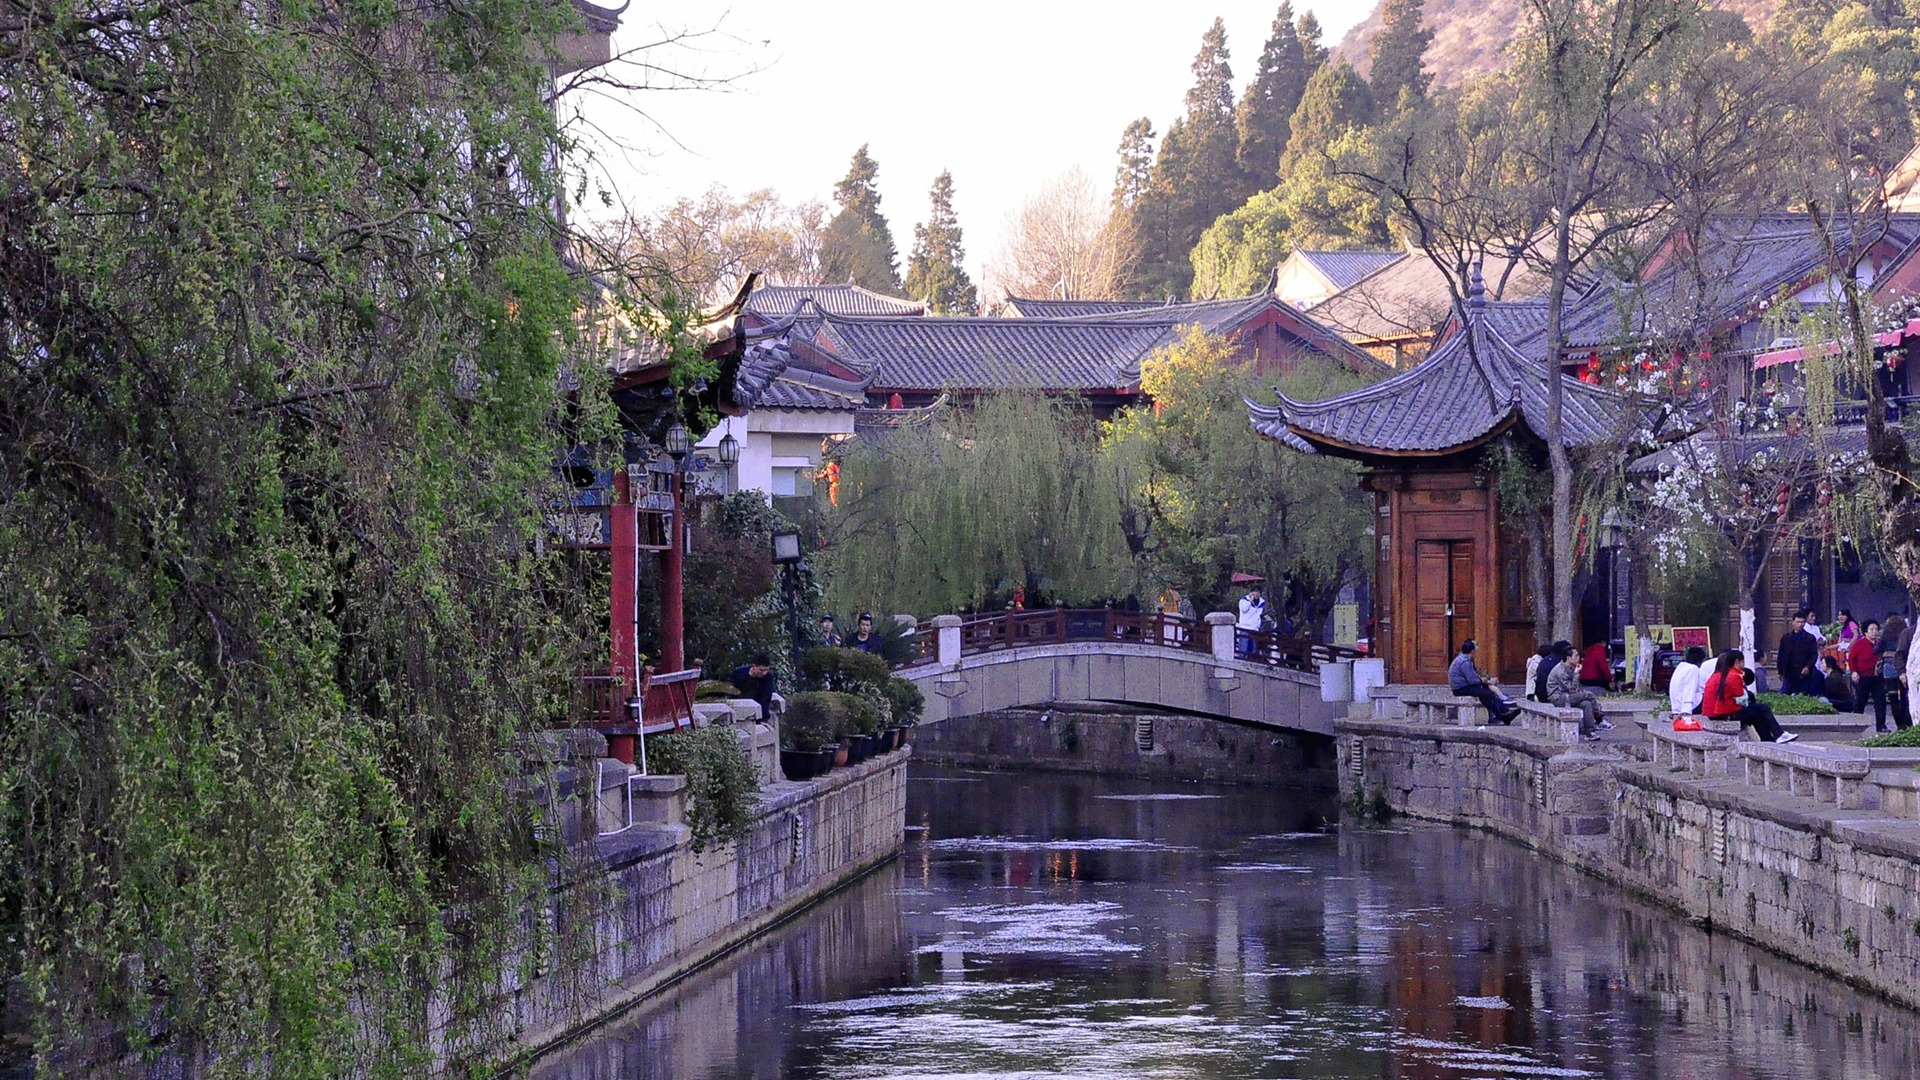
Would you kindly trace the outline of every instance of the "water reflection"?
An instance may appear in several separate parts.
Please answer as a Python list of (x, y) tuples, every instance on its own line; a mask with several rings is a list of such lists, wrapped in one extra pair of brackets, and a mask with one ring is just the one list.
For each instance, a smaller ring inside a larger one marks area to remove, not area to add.
[(628, 1077), (1430, 1077), (1861, 1078), (1917, 1075), (1920, 1030), (1914, 1015), (1726, 938), (1713, 936), (1499, 840), (1430, 827), (1322, 831), (1330, 807), (1287, 793), (1182, 785), (1170, 792), (1099, 778), (923, 772), (911, 782), (906, 857), (534, 1071), (546, 1080)]

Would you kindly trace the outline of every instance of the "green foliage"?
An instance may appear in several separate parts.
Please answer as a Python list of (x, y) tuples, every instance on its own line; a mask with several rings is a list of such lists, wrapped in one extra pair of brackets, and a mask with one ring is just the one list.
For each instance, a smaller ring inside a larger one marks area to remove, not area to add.
[(980, 395), (967, 409), (948, 409), (927, 421), (875, 439), (863, 439), (839, 450), (840, 481), (837, 507), (819, 495), (822, 530), (820, 574), (833, 610), (880, 613), (877, 632), (889, 632), (887, 613), (936, 614), (971, 609), (1024, 587), (1033, 603), (1041, 593), (1071, 602), (1096, 602), (1114, 594), (1126, 580), (1127, 554), (1112, 519), (1117, 501), (1112, 473), (1100, 463), (1095, 437), (1062, 401), (1016, 389)]
[(806, 685), (851, 692), (861, 686), (883, 687), (890, 678), (887, 661), (880, 655), (845, 647), (817, 646), (802, 653), (800, 675)]
[(1372, 96), (1383, 111), (1394, 111), (1415, 105), (1425, 96), (1432, 77), (1423, 68), (1426, 50), (1434, 38), (1434, 31), (1421, 25), (1422, 0), (1384, 0), (1381, 9), (1380, 28), (1370, 47)]
[[(1275, 584), (1291, 576), (1301, 579), (1313, 615), (1322, 612), (1341, 583), (1363, 574), (1372, 557), (1366, 532), (1371, 520), (1371, 500), (1358, 489), (1356, 468), (1342, 461), (1298, 454), (1258, 437), (1247, 428), (1244, 401), (1269, 394), (1227, 341), (1195, 330), (1142, 365), (1142, 386), (1156, 402), (1153, 409), (1128, 410), (1104, 428), (1103, 450), (1124, 482), (1123, 494), (1130, 546), (1137, 554), (1137, 592), (1150, 596), (1172, 583), (1204, 609), (1229, 601), (1228, 578), (1234, 570), (1256, 571)], [(1320, 398), (1359, 385), (1358, 377), (1329, 361), (1303, 356), (1293, 372), (1279, 380), (1281, 388), (1297, 398)]]
[(678, 774), (686, 776), (688, 797), (687, 818), (694, 852), (745, 840), (754, 823), (759, 791), (758, 776), (736, 728), (728, 724), (674, 732), (650, 737), (647, 744), (649, 769), (658, 775)]
[(845, 725), (841, 732), (842, 736), (855, 734), (874, 735), (885, 730), (890, 721), (885, 698), (879, 696), (873, 687), (863, 684), (856, 692), (840, 694), (845, 700)]
[(543, 910), (584, 920), (582, 881), (511, 788), (516, 737), (556, 716), (605, 619), (597, 575), (563, 554), (535, 553), (542, 505), (560, 493), (552, 462), (609, 431), (598, 356), (571, 351), (584, 293), (555, 250), (561, 141), (540, 56), (575, 17), (570, 6), (518, 0), (428, 3), (404, 6), (159, 5), (83, 19), (77, 8), (8, 19), (0, 43), (0, 557), (0, 977), (47, 1076), (84, 1074), (97, 1047), (117, 1066), (154, 1053), (208, 1076), (422, 1076), (444, 1050), (449, 1069), (486, 1072), (508, 1037), (492, 1004), (503, 982), (545, 971), (564, 993), (585, 936), (555, 937)]
[(1224, 24), (1217, 18), (1205, 34), (1192, 66), (1194, 82), (1187, 92), (1185, 113), (1168, 128), (1146, 188), (1129, 212), (1128, 225), (1138, 246), (1130, 292), (1138, 297), (1159, 298), (1185, 295), (1192, 277), (1188, 255), (1204, 228), (1239, 202), (1243, 188), (1236, 156), (1238, 142)]
[(1303, 93), (1310, 70), (1297, 29), (1290, 0), (1283, 0), (1257, 65), (1256, 73), (1244, 91), (1234, 116), (1239, 141), (1237, 157), (1248, 190), (1255, 191), (1268, 187), (1279, 178), (1278, 161), (1289, 139), (1291, 118)]
[(1856, 745), (1874, 748), (1911, 748), (1920, 747), (1920, 724), (1877, 734), (1857, 741)]
[(1151, 183), (1154, 158), (1154, 141), (1156, 137), (1150, 118), (1140, 117), (1130, 122), (1124, 130), (1118, 149), (1118, 163), (1112, 197), (1112, 207), (1116, 212), (1131, 210), (1147, 192)]
[(1715, 559), (1700, 557), (1675, 562), (1668, 566), (1654, 568), (1653, 589), (1661, 599), (1667, 622), (1673, 625), (1688, 626), (1719, 626), (1724, 622), (1728, 608), (1738, 599), (1739, 587), (1731, 565), (1725, 557)]
[[(693, 552), (687, 559), (684, 574), (686, 656), (703, 660), (708, 671), (724, 675), (759, 651), (781, 659), (776, 666), (782, 666), (789, 652), (786, 637), (786, 609), (779, 576), (769, 557), (773, 532), (793, 527), (757, 493), (748, 490), (703, 505), (695, 526)], [(646, 610), (651, 597), (645, 597), (641, 609)]]
[(848, 174), (836, 185), (835, 197), (841, 208), (828, 223), (820, 245), (820, 279), (834, 283), (850, 282), (874, 291), (896, 296), (902, 289), (897, 267), (897, 250), (887, 221), (879, 209), (880, 197), (876, 185), (877, 167), (864, 145), (854, 154)]
[(740, 697), (741, 693), (738, 688), (723, 680), (711, 679), (702, 679), (696, 684), (695, 697), (696, 702), (709, 702), (724, 701)]
[(953, 207), (953, 186), (951, 172), (943, 171), (935, 180), (930, 193), (930, 210), (928, 220), (915, 228), (915, 240), (904, 285), (908, 296), (925, 301), (931, 315), (974, 315), (977, 311), (977, 291), (961, 265), (964, 255), (960, 228)]
[(1833, 715), (1837, 711), (1825, 699), (1808, 695), (1773, 693), (1761, 693), (1756, 695), (1756, 700), (1771, 707), (1775, 714), (1781, 716), (1812, 715)]
[(846, 708), (844, 701), (846, 695), (830, 691), (806, 691), (788, 696), (781, 720), (782, 741), (788, 748), (805, 751), (817, 750), (835, 741), (845, 722)]
[(1319, 67), (1308, 81), (1290, 125), (1290, 135), (1280, 165), (1282, 175), (1287, 175), (1298, 164), (1321, 153), (1343, 135), (1365, 127), (1372, 121), (1376, 106), (1369, 86), (1348, 63), (1342, 63)]
[(916, 684), (904, 678), (895, 676), (889, 678), (882, 688), (888, 702), (893, 724), (901, 726), (914, 726), (924, 714), (925, 696)]
[[(1329, 158), (1315, 153), (1295, 163), (1279, 186), (1256, 194), (1238, 208), (1216, 220), (1200, 237), (1190, 256), (1194, 272), (1192, 294), (1197, 297), (1246, 295), (1263, 289), (1274, 269), (1296, 248), (1381, 248), (1389, 243), (1383, 204), (1377, 194), (1336, 174)], [(1340, 156), (1364, 136), (1351, 130), (1337, 138), (1328, 151)]]
[(1215, 221), (1201, 236), (1189, 256), (1194, 270), (1192, 292), (1195, 297), (1244, 296), (1261, 289), (1273, 271), (1291, 252), (1290, 232), (1292, 224), (1278, 188), (1256, 193), (1244, 204)]

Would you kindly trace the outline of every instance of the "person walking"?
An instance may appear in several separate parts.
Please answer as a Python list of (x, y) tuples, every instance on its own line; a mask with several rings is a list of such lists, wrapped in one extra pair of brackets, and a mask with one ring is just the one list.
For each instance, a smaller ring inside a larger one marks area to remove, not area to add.
[(1876, 731), (1887, 731), (1887, 702), (1878, 657), (1878, 646), (1881, 635), (1880, 623), (1870, 619), (1850, 644), (1847, 654), (1847, 668), (1854, 681), (1856, 713), (1864, 714), (1869, 703), (1874, 705)]
[(1573, 650), (1569, 642), (1564, 649), (1556, 649), (1556, 665), (1547, 676), (1547, 690), (1550, 703), (1559, 708), (1575, 708), (1581, 711), (1579, 734), (1585, 741), (1600, 741), (1600, 731), (1610, 729), (1614, 726), (1600, 715), (1597, 704), (1599, 696), (1580, 681), (1580, 668), (1573, 660)]
[(1879, 645), (1879, 668), (1882, 679), (1882, 688), (1894, 726), (1900, 730), (1911, 726), (1910, 698), (1912, 686), (1905, 677), (1910, 650), (1911, 629), (1906, 619), (1899, 615), (1889, 616), (1882, 629)]
[(1490, 722), (1509, 725), (1520, 713), (1520, 707), (1485, 680), (1474, 663), (1473, 655), (1476, 650), (1476, 641), (1469, 636), (1460, 647), (1460, 651), (1450, 665), (1448, 675), (1450, 689), (1457, 696), (1470, 696), (1476, 698), (1488, 710)]
[(1776, 656), (1776, 664), (1784, 693), (1820, 696), (1822, 689), (1814, 669), (1818, 652), (1818, 641), (1807, 629), (1808, 611), (1801, 608), (1793, 614), (1789, 630), (1782, 636)]
[(1675, 716), (1692, 715), (1699, 712), (1708, 673), (1703, 666), (1707, 659), (1706, 649), (1696, 645), (1687, 650), (1681, 663), (1676, 665), (1670, 677), (1669, 692), (1670, 707)]
[(1703, 689), (1702, 713), (1711, 719), (1738, 721), (1742, 728), (1752, 726), (1760, 741), (1785, 743), (1794, 741), (1797, 737), (1794, 733), (1783, 731), (1769, 706), (1754, 699), (1747, 687), (1744, 675), (1744, 654), (1738, 650), (1728, 650), (1720, 656)]

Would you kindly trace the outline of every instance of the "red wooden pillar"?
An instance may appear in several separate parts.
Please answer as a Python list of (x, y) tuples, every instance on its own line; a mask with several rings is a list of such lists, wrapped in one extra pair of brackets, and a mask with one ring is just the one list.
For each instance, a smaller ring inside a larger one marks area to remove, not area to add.
[[(625, 469), (614, 471), (613, 481), (615, 496), (610, 510), (611, 582), (610, 615), (610, 670), (614, 684), (610, 693), (613, 714), (607, 719), (614, 723), (626, 723), (625, 700), (639, 693), (639, 669), (637, 643), (638, 522), (635, 502)], [(633, 736), (609, 735), (609, 752), (619, 760), (631, 764), (634, 751)]]
[(666, 550), (663, 554), (661, 585), (661, 662), (658, 670), (662, 672), (677, 672), (685, 669), (683, 588), (686, 527), (684, 519), (684, 476), (677, 468), (673, 474), (671, 491), (673, 507)]

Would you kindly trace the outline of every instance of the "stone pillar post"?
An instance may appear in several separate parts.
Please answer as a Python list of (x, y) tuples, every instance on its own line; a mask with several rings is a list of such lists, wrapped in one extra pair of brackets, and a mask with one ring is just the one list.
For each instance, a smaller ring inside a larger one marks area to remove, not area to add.
[(1217, 664), (1222, 664), (1235, 658), (1236, 616), (1229, 612), (1209, 612), (1203, 618), (1209, 629), (1212, 654)]
[(961, 619), (958, 615), (944, 614), (933, 617), (932, 624), (937, 634), (937, 662), (941, 668), (950, 670), (959, 664), (961, 657)]

